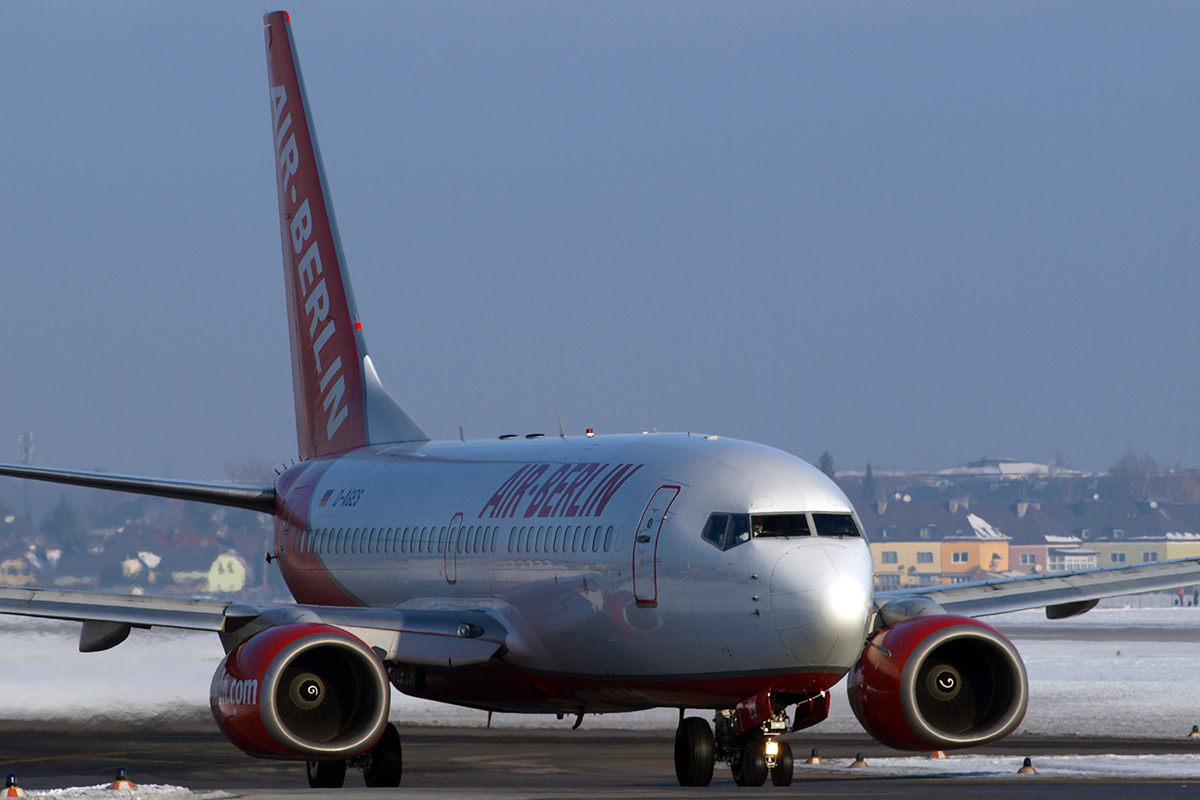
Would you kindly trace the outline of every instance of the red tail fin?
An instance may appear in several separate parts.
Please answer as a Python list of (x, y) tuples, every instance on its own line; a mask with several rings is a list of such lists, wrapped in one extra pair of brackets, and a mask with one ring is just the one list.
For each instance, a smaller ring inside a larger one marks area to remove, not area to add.
[(286, 288), (299, 452), (303, 459), (369, 444), (428, 440), (428, 436), (383, 389), (369, 358), (352, 293), (287, 14), (281, 11), (264, 16)]

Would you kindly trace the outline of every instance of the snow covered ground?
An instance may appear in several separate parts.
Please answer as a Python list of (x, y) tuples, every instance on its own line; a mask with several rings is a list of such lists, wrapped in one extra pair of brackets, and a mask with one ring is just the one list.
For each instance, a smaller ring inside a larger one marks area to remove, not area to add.
[[(1048, 777), (1071, 778), (1104, 778), (1117, 776), (1129, 779), (1200, 779), (1200, 756), (1179, 754), (1134, 756), (1105, 754), (1081, 756), (1041, 756), (1032, 761), (1038, 774), (1027, 776), (1030, 781)], [(982, 778), (1013, 776), (1024, 762), (1020, 758), (971, 755), (953, 755), (946, 759), (933, 760), (924, 756), (877, 758), (868, 759), (870, 774), (876, 776), (960, 777)], [(796, 762), (796, 775), (848, 772), (850, 759), (840, 759), (821, 765), (808, 765)]]
[[(1053, 756), (1038, 757), (1034, 763), (1037, 773), (1021, 779), (1035, 781), (1041, 778), (1084, 778), (1169, 779), (1200, 780), (1200, 758), (1190, 755), (1168, 754), (1140, 756), (1115, 755)], [(877, 758), (869, 759), (869, 776), (874, 777), (901, 776), (951, 778), (1011, 778), (1022, 764), (1021, 758), (962, 755), (933, 761), (924, 756)], [(238, 796), (220, 791), (193, 792), (183, 787), (168, 785), (139, 785), (132, 789), (111, 791), (107, 783), (91, 786), (27, 791), (34, 800), (224, 800)], [(795, 766), (797, 777), (812, 774), (836, 774), (849, 772), (850, 759), (836, 759), (821, 765), (807, 765), (798, 761)], [(728, 770), (722, 763), (718, 770)]]
[[(1118, 606), (1117, 602), (1125, 598), (1112, 598), (1102, 601), (1102, 605), (1082, 615), (1062, 620), (1048, 620), (1043, 609), (1034, 609), (987, 616), (981, 619), (989, 624), (1001, 627), (1008, 625), (1052, 628), (1071, 627), (1101, 628), (1142, 627), (1195, 630), (1200, 629), (1200, 608), (1190, 607), (1154, 607)], [(1135, 601), (1140, 598), (1135, 597), (1128, 600)]]
[[(128, 642), (103, 653), (82, 654), (77, 651), (78, 624), (0, 617), (0, 697), (5, 697), (3, 718), (11, 720), (88, 719), (205, 719), (209, 682), (222, 654), (216, 635), (165, 630), (134, 630)], [(1110, 641), (1014, 640), (1029, 671), (1031, 700), (1026, 719), (1016, 734), (1174, 738), (1200, 723), (1200, 642), (1120, 641), (1119, 634)], [(1048, 621), (1040, 610), (990, 617), (987, 621), (997, 625), (1094, 627), (1112, 629), (1149, 626), (1183, 630), (1200, 628), (1200, 609), (1191, 608), (1098, 609), (1067, 621)], [(487, 714), (393, 694), (392, 719), (408, 725), (483, 726)], [(656, 711), (588, 717), (583, 724), (588, 728), (671, 729), (676, 725), (677, 711)], [(841, 685), (834, 689), (831, 718), (813, 732), (861, 733)], [(492, 724), (499, 727), (570, 727), (573, 719), (557, 720), (552, 716), (497, 714)]]
[(102, 799), (107, 800), (221, 800), (238, 796), (220, 791), (193, 792), (187, 788), (169, 785), (138, 785), (133, 789), (110, 790), (110, 784), (99, 784), (94, 786), (64, 788), (45, 790), (27, 790), (28, 797), (40, 800), (98, 800)]

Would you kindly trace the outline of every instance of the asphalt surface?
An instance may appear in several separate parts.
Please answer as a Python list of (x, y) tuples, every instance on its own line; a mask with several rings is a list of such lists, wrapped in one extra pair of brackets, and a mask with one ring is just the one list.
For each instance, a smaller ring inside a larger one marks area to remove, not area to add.
[[(400, 789), (365, 789), (357, 772), (348, 772), (345, 790), (308, 790), (303, 763), (255, 760), (238, 752), (209, 723), (182, 726), (111, 729), (103, 726), (64, 730), (48, 724), (39, 730), (0, 727), (0, 774), (15, 773), (26, 790), (97, 784), (112, 779), (117, 766), (125, 766), (134, 782), (181, 785), (196, 790), (220, 790), (259, 800), (334, 793), (345, 800), (396, 795), (437, 798), (480, 797), (505, 798), (578, 797), (582, 798), (739, 797), (754, 793), (793, 794), (806, 797), (921, 798), (1065, 798), (1165, 798), (1198, 796), (1200, 786), (1176, 780), (1070, 779), (1014, 774), (1025, 756), (1072, 754), (1141, 754), (1194, 753), (1200, 760), (1200, 744), (1185, 739), (1151, 740), (1016, 737), (971, 752), (1013, 757), (1013, 776), (997, 778), (877, 777), (865, 770), (836, 775), (805, 776), (800, 766), (792, 787), (739, 788), (720, 767), (710, 788), (679, 788), (672, 772), (672, 732), (482, 730), (478, 729), (402, 728), (405, 769)], [(863, 736), (799, 734), (787, 736), (797, 757), (818, 746), (826, 759), (850, 761), (858, 751), (870, 758), (897, 754)]]

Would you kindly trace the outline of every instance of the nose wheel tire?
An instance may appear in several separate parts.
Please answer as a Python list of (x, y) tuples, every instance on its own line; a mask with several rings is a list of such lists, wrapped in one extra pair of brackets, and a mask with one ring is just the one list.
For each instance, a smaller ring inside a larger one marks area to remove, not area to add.
[(400, 785), (402, 776), (402, 755), (401, 740), (397, 730), (393, 724), (388, 723), (378, 743), (368, 751), (368, 763), (364, 770), (364, 776), (367, 787), (396, 787)]
[(792, 751), (788, 743), (780, 741), (778, 745), (779, 749), (776, 758), (776, 765), (770, 769), (770, 775), (773, 785), (779, 787), (790, 786), (793, 780), (794, 762)]
[(715, 759), (715, 744), (713, 732), (707, 721), (698, 717), (690, 717), (683, 720), (676, 732), (674, 756), (676, 776), (681, 786), (706, 786), (710, 784), (713, 774)]
[(307, 772), (310, 788), (339, 788), (343, 787), (347, 766), (346, 760), (315, 761), (307, 761)]
[(763, 739), (756, 738), (746, 743), (741, 752), (740, 762), (732, 769), (735, 782), (740, 786), (761, 786), (765, 783), (768, 773)]

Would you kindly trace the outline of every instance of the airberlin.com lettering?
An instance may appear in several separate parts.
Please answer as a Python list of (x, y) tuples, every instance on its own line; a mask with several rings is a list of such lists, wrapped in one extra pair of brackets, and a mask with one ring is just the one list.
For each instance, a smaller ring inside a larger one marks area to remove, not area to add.
[(522, 518), (570, 517), (600, 516), (613, 496), (628, 479), (645, 465), (598, 463), (561, 464), (551, 473), (552, 464), (527, 464), (521, 467), (498, 488), (479, 513), (477, 518), (512, 518), (523, 507)]
[(257, 679), (240, 680), (231, 678), (227, 675), (212, 684), (212, 699), (220, 705), (253, 705), (257, 703), (259, 683)]
[[(345, 390), (345, 380), (340, 355), (329, 362), (323, 362), (321, 352), (336, 330), (334, 319), (329, 319), (329, 293), (322, 271), (318, 242), (314, 241), (295, 265), (297, 272), (298, 288), (304, 301), (305, 314), (309, 318), (308, 337), (312, 347), (323, 407), (327, 414), (327, 440), (331, 438), (348, 415), (348, 407), (342, 401)], [(296, 184), (288, 185), (299, 166), (299, 152), (294, 131), (284, 142), (292, 123), (292, 114), (282, 115), (288, 98), (283, 85), (272, 87), (271, 91), (275, 144), (282, 181), (281, 191), (294, 203), (296, 199)], [(291, 241), (295, 255), (300, 255), (312, 232), (312, 218), (308, 200), (306, 197), (292, 216), (290, 223)]]

